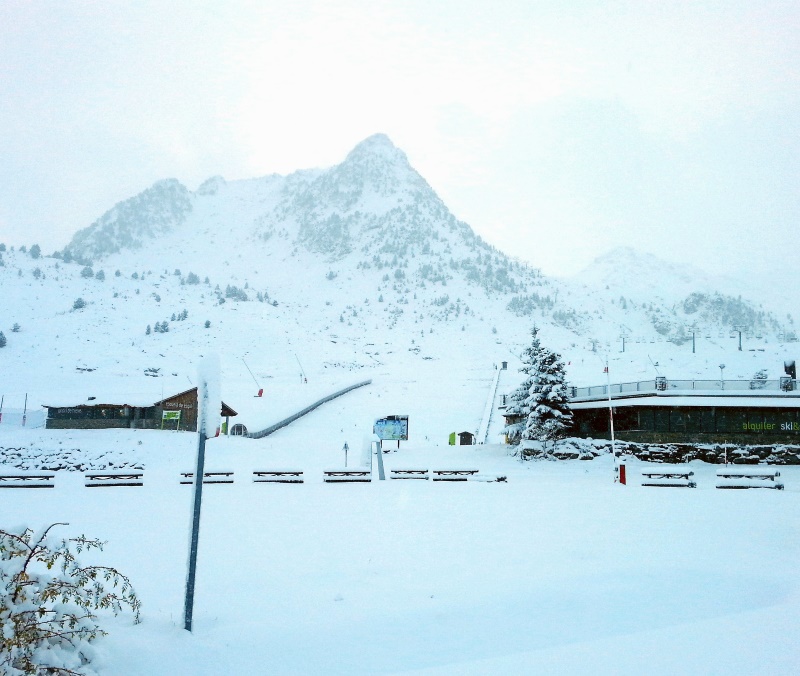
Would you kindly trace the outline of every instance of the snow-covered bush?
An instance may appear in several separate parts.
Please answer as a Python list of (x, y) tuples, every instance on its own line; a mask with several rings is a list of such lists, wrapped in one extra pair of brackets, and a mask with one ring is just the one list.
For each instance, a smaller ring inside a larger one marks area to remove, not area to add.
[(17, 532), (0, 531), (0, 672), (9, 676), (32, 674), (85, 674), (93, 655), (90, 643), (105, 633), (97, 623), (96, 610), (110, 610), (116, 615), (126, 607), (132, 611), (135, 624), (140, 621), (140, 603), (128, 578), (113, 567), (81, 564), (75, 556), (85, 550), (102, 549), (104, 543), (84, 536), (67, 539), (57, 539), (49, 535), (54, 526), (68, 525), (55, 523), (36, 535), (30, 527)]
[(73, 309), (76, 310), (84, 308), (86, 306), (86, 302), (81, 298), (79, 297), (74, 301), (73, 305)]
[(766, 387), (768, 378), (768, 372), (766, 369), (762, 369), (754, 373), (750, 382), (750, 390), (760, 389), (764, 389)]
[(7, 343), (7, 339), (2, 331), (0, 331), (0, 348), (5, 347)]

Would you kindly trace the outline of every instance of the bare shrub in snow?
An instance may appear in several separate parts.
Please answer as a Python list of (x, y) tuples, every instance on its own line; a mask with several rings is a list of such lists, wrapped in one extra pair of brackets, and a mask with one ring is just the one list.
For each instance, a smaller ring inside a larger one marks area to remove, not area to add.
[(128, 578), (113, 567), (81, 564), (75, 556), (85, 550), (102, 549), (104, 543), (84, 536), (67, 539), (57, 539), (49, 535), (53, 527), (67, 524), (54, 523), (38, 534), (28, 527), (18, 533), (0, 530), (0, 671), (11, 676), (30, 674), (85, 674), (93, 655), (90, 643), (106, 633), (98, 626), (95, 610), (110, 610), (116, 615), (126, 607), (132, 611), (135, 624), (140, 621), (140, 603)]

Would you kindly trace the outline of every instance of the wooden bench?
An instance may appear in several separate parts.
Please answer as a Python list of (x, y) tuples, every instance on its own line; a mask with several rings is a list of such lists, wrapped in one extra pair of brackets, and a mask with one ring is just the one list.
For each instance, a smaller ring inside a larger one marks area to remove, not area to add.
[(780, 472), (771, 470), (735, 470), (725, 469), (717, 471), (717, 481), (716, 488), (721, 489), (736, 489), (765, 488), (783, 490), (785, 486), (778, 479), (780, 476)]
[(359, 468), (355, 469), (347, 468), (342, 469), (330, 469), (324, 471), (324, 483), (342, 483), (365, 482), (371, 482), (371, 470), (368, 468)]
[(297, 484), (304, 483), (303, 476), (303, 471), (299, 470), (279, 469), (272, 469), (268, 470), (255, 470), (253, 473), (253, 483), (282, 483)]
[[(234, 484), (234, 471), (213, 471), (204, 472), (202, 484)], [(184, 472), (180, 474), (184, 478), (179, 482), (182, 484), (194, 485), (194, 472)]]
[(467, 481), (471, 477), (478, 474), (479, 470), (475, 469), (436, 469), (432, 471), (433, 477), (433, 481)]
[(429, 469), (411, 468), (398, 468), (390, 470), (390, 479), (416, 479), (429, 480)]
[(4, 474), (0, 475), (0, 488), (53, 488), (54, 473), (16, 473), (12, 474)]
[(696, 482), (691, 479), (695, 472), (686, 470), (680, 471), (659, 470), (655, 471), (642, 472), (642, 477), (646, 479), (641, 485), (644, 486), (655, 487), (659, 486), (666, 487), (681, 487), (696, 488)]
[(132, 471), (120, 471), (88, 472), (84, 474), (85, 487), (141, 487), (143, 483), (142, 479), (143, 473), (139, 471)]

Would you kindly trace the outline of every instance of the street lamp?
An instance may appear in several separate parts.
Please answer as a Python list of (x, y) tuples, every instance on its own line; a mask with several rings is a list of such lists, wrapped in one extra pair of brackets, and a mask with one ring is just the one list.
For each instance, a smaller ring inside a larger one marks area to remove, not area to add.
[(724, 390), (724, 372), (725, 364), (720, 364), (719, 366), (721, 373), (721, 385), (723, 386), (720, 388)]

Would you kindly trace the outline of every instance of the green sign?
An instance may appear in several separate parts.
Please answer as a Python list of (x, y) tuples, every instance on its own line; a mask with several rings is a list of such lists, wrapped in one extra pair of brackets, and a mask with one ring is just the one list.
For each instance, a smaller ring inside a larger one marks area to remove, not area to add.
[(181, 415), (181, 411), (170, 411), (164, 410), (162, 413), (162, 420), (180, 420)]

